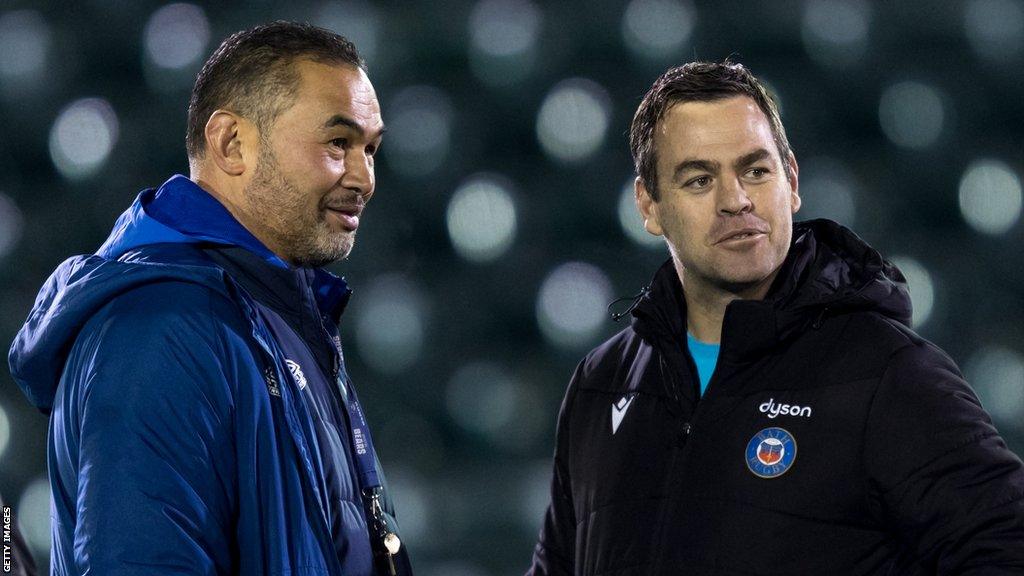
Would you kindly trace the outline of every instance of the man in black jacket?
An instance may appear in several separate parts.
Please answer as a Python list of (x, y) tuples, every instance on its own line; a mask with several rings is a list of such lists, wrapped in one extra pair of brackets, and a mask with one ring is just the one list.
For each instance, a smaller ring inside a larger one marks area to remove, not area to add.
[(590, 353), (575, 371), (559, 416), (551, 497), (530, 574), (758, 574), (762, 575), (909, 574), (1024, 574), (1024, 465), (1006, 446), (950, 357), (909, 329), (911, 307), (903, 275), (849, 230), (827, 219), (793, 224), (792, 215), (799, 209), (798, 168), (775, 106), (760, 83), (740, 64), (691, 63), (664, 73), (645, 96), (633, 120), (630, 141), (636, 167), (636, 202), (648, 232), (665, 237), (672, 256), (634, 304), (631, 325)]

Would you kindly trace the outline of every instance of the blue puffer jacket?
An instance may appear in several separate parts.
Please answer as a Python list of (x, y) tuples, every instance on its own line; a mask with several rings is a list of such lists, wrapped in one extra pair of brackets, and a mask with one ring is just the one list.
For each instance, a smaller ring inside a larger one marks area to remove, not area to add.
[[(354, 538), (345, 554), (339, 554), (331, 534), (322, 459), (310, 413), (262, 307), (199, 248), (211, 245), (242, 246), (277, 266), (287, 266), (240, 226), (220, 204), (182, 176), (175, 176), (159, 190), (145, 190), (119, 220), (97, 254), (72, 258), (61, 264), (42, 287), (31, 314), (12, 345), (9, 358), (12, 375), (32, 403), (51, 416), (48, 458), (53, 500), (53, 575), (227, 574), (301, 576), (368, 573), (369, 539)], [(316, 305), (324, 316), (336, 318), (350, 293), (344, 281), (320, 269), (313, 274)], [(188, 196), (188, 213), (171, 227), (153, 217), (162, 202), (180, 202)], [(399, 573), (410, 572), (404, 546), (398, 563)], [(365, 513), (348, 513), (365, 531)], [(385, 509), (394, 527), (393, 510), (385, 494)]]

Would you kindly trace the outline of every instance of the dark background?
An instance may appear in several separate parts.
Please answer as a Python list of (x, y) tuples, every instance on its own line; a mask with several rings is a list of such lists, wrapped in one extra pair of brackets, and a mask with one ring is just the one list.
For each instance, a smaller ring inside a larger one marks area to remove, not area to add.
[[(1020, 0), (767, 2), (646, 0), (627, 2), (332, 2), (167, 4), (121, 0), (0, 4), (0, 348), (6, 351), (47, 274), (69, 255), (92, 252), (137, 192), (187, 170), (184, 148), (185, 110), (194, 75), (214, 46), (229, 33), (276, 17), (314, 22), (351, 37), (366, 56), (389, 129), (377, 169), (378, 185), (351, 259), (331, 267), (348, 278), (356, 293), (341, 325), (351, 371), (365, 403), (419, 574), (505, 575), (525, 570), (546, 500), (555, 418), (567, 378), (584, 352), (620, 328), (603, 311), (609, 300), (638, 291), (668, 254), (663, 245), (639, 232), (639, 218), (622, 192), (633, 176), (624, 133), (642, 94), (666, 67), (693, 59), (742, 61), (767, 82), (776, 95), (801, 169), (802, 217), (828, 216), (850, 226), (904, 270), (915, 300), (915, 327), (958, 361), (1014, 451), (1024, 452), (1024, 270), (1020, 175), (1024, 164), (1024, 4)], [(5, 371), (0, 372), (0, 489), (43, 563), (49, 547), (45, 448), (47, 420), (26, 402)]]

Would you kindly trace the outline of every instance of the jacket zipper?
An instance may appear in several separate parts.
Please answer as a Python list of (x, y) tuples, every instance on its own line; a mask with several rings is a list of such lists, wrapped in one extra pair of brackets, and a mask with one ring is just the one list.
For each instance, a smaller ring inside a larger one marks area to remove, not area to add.
[[(350, 380), (346, 371), (342, 369), (343, 363), (340, 345), (340, 340), (336, 340), (331, 331), (327, 328), (325, 320), (318, 307), (311, 287), (307, 283), (305, 292), (311, 303), (318, 319), (322, 335), (327, 338), (332, 351), (333, 365), (333, 375), (334, 385), (331, 391), (338, 403), (347, 428), (351, 426), (350, 418), (347, 407), (348, 393), (342, 388), (350, 385)], [(374, 562), (377, 562), (377, 554), (371, 533), (371, 514), (366, 513), (364, 501), (364, 513), (368, 536), (370, 540), (371, 552), (374, 556)], [(395, 575), (395, 569), (393, 555), (388, 555), (389, 574)], [(351, 471), (356, 468), (353, 455), (350, 453), (346, 455)], [(359, 482), (357, 481), (355, 486), (360, 486), (359, 493), (364, 494)], [(351, 445), (351, 438), (347, 438), (350, 449), (354, 449)], [(374, 500), (379, 508), (379, 502), (374, 495)]]
[[(268, 356), (278, 375), (283, 380), (290, 377), (286, 368), (282, 371), (284, 363), (283, 355), (274, 353), (279, 347), (268, 326), (259, 317), (258, 308), (247, 293), (236, 285), (246, 315), (253, 329), (253, 337)], [(340, 574), (341, 566), (335, 550), (325, 503), (320, 502), (318, 488), (313, 482), (311, 469), (306, 466), (306, 474), (299, 475), (310, 483), (304, 494), (305, 499), (312, 498), (319, 509), (320, 514), (315, 516), (321, 521), (316, 523), (311, 517), (311, 526), (318, 535), (325, 561), (331, 571)], [(296, 445), (296, 450), (304, 443), (304, 439), (298, 437), (290, 425), (287, 408), (282, 404), (285, 420), (285, 429)], [(302, 399), (296, 396), (293, 400), (301, 403)], [(313, 507), (311, 502), (308, 506)]]
[[(670, 402), (675, 402), (684, 418), (668, 467), (663, 491), (666, 495), (666, 505), (662, 506), (658, 516), (658, 530), (654, 537), (655, 545), (654, 561), (651, 565), (651, 574), (660, 575), (664, 558), (655, 552), (666, 549), (663, 541), (666, 537), (666, 516), (678, 501), (679, 494), (669, 489), (675, 480), (681, 480), (686, 474), (686, 463), (692, 448), (691, 438), (694, 426), (700, 414), (705, 398), (701, 398), (699, 392), (699, 380), (697, 384), (695, 409), (686, 417), (685, 408), (676, 393), (680, 388), (665, 356), (660, 350), (656, 350), (661, 364), (663, 377), (668, 377), (673, 393)], [(696, 375), (696, 369), (688, 353), (687, 356), (686, 368)], [(708, 385), (708, 394), (711, 389), (711, 384), (715, 381), (718, 371), (717, 366)]]

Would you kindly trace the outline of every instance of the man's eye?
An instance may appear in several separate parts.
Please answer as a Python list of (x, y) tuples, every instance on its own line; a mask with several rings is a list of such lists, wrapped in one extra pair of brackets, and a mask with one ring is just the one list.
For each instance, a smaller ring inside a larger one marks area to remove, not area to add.
[(331, 144), (337, 147), (341, 148), (345, 148), (348, 143), (347, 139), (343, 138), (335, 138), (330, 141)]
[(765, 168), (753, 168), (747, 173), (751, 176), (757, 179), (765, 177), (769, 172), (769, 170)]
[(711, 178), (708, 176), (701, 176), (691, 180), (687, 182), (686, 186), (689, 187), (703, 188), (708, 186), (711, 182)]
[(374, 156), (379, 148), (375, 145), (371, 144), (366, 147), (366, 154), (370, 156)]

